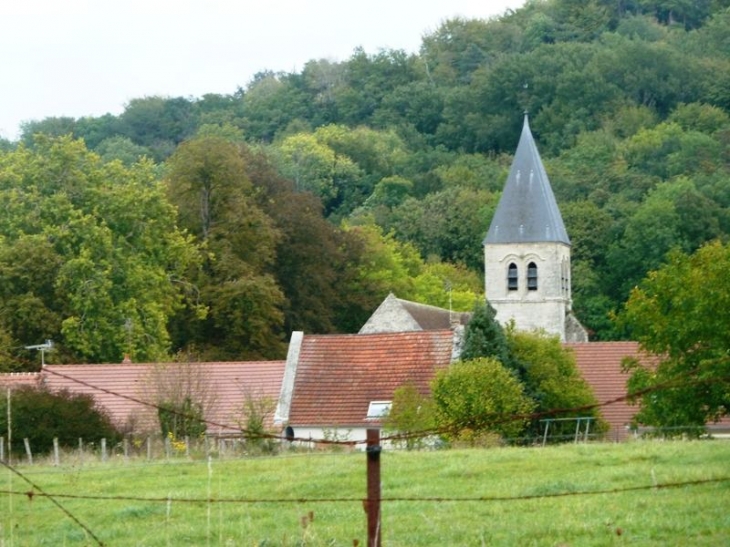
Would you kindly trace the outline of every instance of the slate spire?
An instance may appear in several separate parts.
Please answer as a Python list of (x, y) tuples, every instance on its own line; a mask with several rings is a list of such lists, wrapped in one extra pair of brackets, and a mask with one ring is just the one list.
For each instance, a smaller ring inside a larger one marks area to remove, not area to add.
[(571, 245), (547, 175), (529, 126), (527, 113), (525, 116), (522, 132), (502, 195), (483, 244), (531, 243), (536, 242), (556, 242)]

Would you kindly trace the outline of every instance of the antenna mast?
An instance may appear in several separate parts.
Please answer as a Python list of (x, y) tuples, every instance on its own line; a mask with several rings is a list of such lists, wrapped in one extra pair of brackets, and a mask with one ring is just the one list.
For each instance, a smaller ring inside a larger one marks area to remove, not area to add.
[(41, 362), (42, 366), (45, 366), (45, 362), (44, 357), (46, 351), (52, 351), (53, 347), (53, 342), (50, 340), (46, 340), (45, 343), (36, 345), (25, 346), (25, 349), (34, 350), (39, 350), (41, 354)]

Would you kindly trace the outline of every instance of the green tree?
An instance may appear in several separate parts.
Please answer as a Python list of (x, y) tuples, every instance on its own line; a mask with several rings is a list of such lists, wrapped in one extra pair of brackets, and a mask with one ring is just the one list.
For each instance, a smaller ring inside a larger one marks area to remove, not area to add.
[(196, 105), (193, 101), (182, 97), (175, 98), (155, 96), (132, 99), (125, 107), (124, 111), (119, 117), (120, 134), (129, 138), (135, 143), (151, 150), (155, 161), (163, 161), (174, 151), (176, 146), (192, 135), (198, 123), (198, 115)]
[(430, 432), (434, 427), (434, 403), (430, 395), (422, 393), (414, 383), (410, 382), (396, 388), (394, 392), (390, 411), (382, 423), (387, 430), (399, 436), (393, 441), (398, 445), (404, 446), (407, 450), (422, 448), (427, 444), (428, 440), (424, 435)]
[(168, 162), (167, 182), (170, 199), (178, 208), (180, 224), (206, 248), (202, 271), (195, 281), (201, 302), (208, 310), (206, 317), (198, 324), (189, 314), (178, 318), (178, 344), (192, 344), (199, 347), (207, 359), (279, 357), (283, 354), (282, 327), (284, 297), (271, 272), (280, 235), (271, 218), (263, 212), (257, 204), (253, 187), (246, 173), (246, 166), (239, 146), (221, 137), (211, 136), (193, 139), (182, 144)]
[(411, 298), (418, 302), (456, 311), (469, 311), (473, 309), (474, 305), (482, 296), (483, 292), (482, 281), (479, 275), (463, 266), (448, 263), (432, 262), (424, 264), (421, 272), (414, 279), (414, 291)]
[(299, 83), (305, 81), (301, 76), (294, 74), (275, 73), (271, 71), (265, 71), (255, 75), (253, 80), (247, 87), (242, 99), (245, 116), (242, 122), (244, 132), (248, 138), (266, 142), (272, 142), (279, 132), (285, 129), (293, 120), (300, 119), (307, 120), (310, 115), (311, 98)]
[(49, 137), (59, 137), (69, 135), (74, 135), (76, 127), (76, 120), (71, 117), (48, 117), (38, 121), (29, 121), (21, 124), (21, 130), (20, 141), (28, 147), (33, 147), (35, 142), (35, 136), (40, 134)]
[(667, 264), (649, 274), (639, 287), (635, 288), (620, 315), (619, 320), (644, 350), (658, 357), (657, 365), (642, 365), (636, 361), (627, 365), (632, 374), (628, 384), (629, 393), (653, 387), (659, 388), (639, 398), (640, 408), (635, 420), (640, 423), (664, 427), (691, 426), (700, 427), (727, 414), (730, 407), (730, 364), (727, 334), (730, 330), (730, 278), (727, 274), (730, 263), (730, 246), (715, 242), (707, 244), (691, 255), (675, 252), (671, 254)]
[[(575, 358), (570, 349), (565, 348), (558, 338), (541, 334), (521, 332), (514, 329), (507, 329), (507, 338), (510, 351), (519, 362), (524, 363), (526, 392), (530, 393), (537, 405), (535, 410), (537, 414), (546, 413), (547, 418), (591, 417), (596, 420), (591, 425), (592, 433), (600, 433), (606, 430), (606, 426), (597, 408), (580, 408), (596, 405), (597, 401), (590, 387), (580, 374), (576, 364)], [(554, 434), (569, 435), (572, 440), (575, 429), (575, 422), (558, 422), (551, 425), (550, 431)], [(531, 430), (536, 436), (544, 428), (539, 419), (531, 422)]]
[(197, 264), (197, 251), (190, 240), (177, 229), (174, 210), (165, 197), (164, 187), (156, 180), (154, 166), (149, 162), (140, 162), (128, 168), (117, 162), (105, 164), (79, 141), (66, 137), (55, 139), (39, 137), (33, 151), (23, 147), (0, 158), (0, 198), (5, 214), (0, 222), (0, 273), (1, 277), (0, 323), (18, 348), (50, 338), (57, 344), (51, 358), (61, 361), (118, 362), (126, 353), (136, 360), (163, 360), (170, 348), (167, 320), (185, 304), (186, 273)]
[(293, 181), (296, 189), (302, 192), (310, 192), (320, 198), (325, 206), (325, 214), (330, 213), (341, 200), (339, 193), (340, 189), (353, 185), (360, 175), (359, 169), (347, 156), (337, 153), (328, 146), (318, 141), (315, 135), (300, 133), (284, 138), (282, 142), (274, 148), (276, 161), (280, 172), (283, 176)]
[(422, 261), (417, 251), (412, 245), (400, 243), (391, 234), (383, 234), (379, 227), (373, 225), (352, 226), (348, 230), (361, 239), (364, 245), (363, 261), (358, 266), (358, 276), (361, 289), (378, 295), (381, 301), (390, 291), (403, 298), (409, 298), (413, 291), (413, 280), (420, 271), (422, 266)]
[(412, 197), (407, 198), (391, 211), (387, 223), (393, 230), (399, 240), (408, 241), (415, 245), (425, 257), (435, 256), (441, 261), (465, 265), (476, 272), (483, 267), (483, 251), (479, 243), (486, 233), (497, 201), (496, 195), (490, 192), (461, 187), (451, 187), (428, 195), (422, 200)]
[(95, 147), (95, 152), (99, 154), (102, 159), (107, 162), (114, 160), (120, 160), (125, 166), (130, 166), (146, 156), (151, 157), (151, 151), (145, 147), (135, 144), (132, 140), (127, 137), (117, 135), (103, 140)]
[(462, 440), (471, 443), (478, 442), (482, 435), (492, 433), (505, 437), (515, 437), (521, 434), (529, 420), (528, 414), (534, 409), (534, 402), (525, 394), (521, 384), (500, 362), (493, 358), (481, 358), (473, 360), (457, 362), (438, 372), (432, 384), (432, 392), (435, 405), (437, 425), (447, 439), (454, 441)]
[(473, 314), (465, 332), (461, 356), (462, 360), (471, 360), (483, 357), (493, 357), (506, 366), (511, 362), (507, 340), (503, 327), (496, 321), (496, 311), (486, 300), (481, 300), (474, 303)]

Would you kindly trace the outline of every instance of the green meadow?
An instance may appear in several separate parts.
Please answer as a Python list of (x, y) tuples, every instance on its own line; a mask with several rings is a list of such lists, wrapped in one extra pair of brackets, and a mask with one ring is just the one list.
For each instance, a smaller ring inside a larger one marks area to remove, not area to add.
[[(533, 448), (458, 449), (417, 452), (384, 451), (381, 457), (382, 507), (382, 540), (384, 546), (504, 546), (730, 545), (730, 441), (637, 441), (621, 444), (586, 444)], [(362, 499), (366, 496), (366, 456), (363, 452), (289, 453), (267, 458), (156, 461), (128, 460), (69, 462), (63, 465), (19, 465), (16, 469), (24, 477), (0, 467), (0, 547), (51, 545), (164, 546), (305, 546), (366, 545), (367, 535)], [(63, 510), (39, 490), (53, 497)]]

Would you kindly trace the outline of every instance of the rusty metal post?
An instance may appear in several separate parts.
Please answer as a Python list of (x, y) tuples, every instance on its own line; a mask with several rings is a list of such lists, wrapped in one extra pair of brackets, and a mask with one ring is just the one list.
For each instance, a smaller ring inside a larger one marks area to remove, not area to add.
[(380, 509), (381, 501), (380, 458), (381, 449), (380, 442), (380, 435), (378, 429), (368, 429), (366, 439), (367, 469), (367, 498), (365, 502), (365, 509), (367, 513), (368, 540), (367, 547), (381, 547), (381, 513)]

